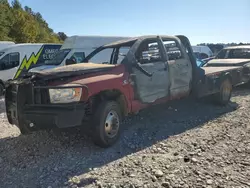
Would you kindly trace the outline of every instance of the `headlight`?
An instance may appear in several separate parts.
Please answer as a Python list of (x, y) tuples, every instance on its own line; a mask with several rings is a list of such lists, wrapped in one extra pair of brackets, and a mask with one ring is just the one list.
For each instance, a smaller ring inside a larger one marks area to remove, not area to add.
[(52, 103), (68, 103), (80, 101), (82, 94), (82, 88), (60, 88), (56, 89), (49, 89), (50, 101)]

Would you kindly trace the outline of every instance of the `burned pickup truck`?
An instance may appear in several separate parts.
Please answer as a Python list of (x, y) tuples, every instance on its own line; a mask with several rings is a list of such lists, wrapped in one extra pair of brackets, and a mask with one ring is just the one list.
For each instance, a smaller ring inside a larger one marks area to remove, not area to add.
[[(120, 41), (102, 46), (96, 49), (85, 58), (85, 63), (70, 65), (34, 73), (19, 79), (9, 81), (7, 85), (5, 98), (7, 115), (9, 123), (14, 124), (18, 126), (22, 134), (26, 134), (43, 129), (49, 129), (54, 127), (63, 128), (78, 126), (88, 126), (93, 139), (96, 144), (102, 147), (108, 147), (115, 143), (119, 137), (121, 130), (121, 123), (123, 118), (129, 114), (137, 113), (141, 110), (149, 106), (192, 95), (196, 97), (212, 96), (217, 103), (225, 106), (230, 100), (233, 85), (241, 80), (241, 67), (222, 67), (218, 68), (208, 67), (201, 68), (197, 66), (195, 58), (189, 41), (185, 36), (179, 35), (177, 36), (143, 36)], [(100, 59), (100, 55), (104, 61), (98, 64), (94, 63), (96, 59)], [(107, 57), (103, 56), (103, 51), (109, 51), (111, 54)]]

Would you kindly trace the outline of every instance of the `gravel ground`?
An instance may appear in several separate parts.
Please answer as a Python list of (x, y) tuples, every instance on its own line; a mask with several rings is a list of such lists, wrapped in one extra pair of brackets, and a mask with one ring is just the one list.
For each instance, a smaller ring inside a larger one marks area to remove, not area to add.
[(250, 126), (249, 122), (250, 108), (250, 89), (241, 88), (235, 91), (231, 103), (225, 107), (220, 107), (204, 102), (196, 102), (186, 99), (147, 109), (136, 116), (127, 118), (123, 125), (125, 129), (119, 142), (111, 148), (103, 149), (94, 146), (90, 138), (84, 136), (79, 129), (44, 131), (37, 132), (30, 135), (21, 135), (16, 127), (8, 124), (4, 110), (4, 100), (0, 98), (0, 187), (8, 188), (23, 187), (43, 187), (47, 188), (62, 187), (106, 187), (115, 188), (119, 187), (130, 188), (140, 187), (151, 188), (155, 187), (212, 188), (234, 187), (239, 188), (250, 187)]

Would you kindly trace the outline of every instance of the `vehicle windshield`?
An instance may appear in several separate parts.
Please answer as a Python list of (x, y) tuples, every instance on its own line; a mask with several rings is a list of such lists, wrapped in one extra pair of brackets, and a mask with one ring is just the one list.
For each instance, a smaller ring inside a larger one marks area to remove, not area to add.
[(71, 50), (72, 49), (62, 49), (64, 50), (59, 50), (56, 54), (54, 58), (50, 60), (48, 60), (44, 63), (47, 65), (60, 65), (65, 58)]
[(216, 59), (250, 59), (250, 48), (240, 48), (238, 49), (224, 49), (220, 51), (216, 57)]
[(130, 47), (134, 44), (136, 40), (129, 40), (122, 43), (119, 43), (115, 45), (108, 45), (104, 47), (100, 47), (90, 53), (83, 61), (84, 62), (89, 62), (99, 64), (121, 64), (123, 60), (127, 54), (130, 49)]

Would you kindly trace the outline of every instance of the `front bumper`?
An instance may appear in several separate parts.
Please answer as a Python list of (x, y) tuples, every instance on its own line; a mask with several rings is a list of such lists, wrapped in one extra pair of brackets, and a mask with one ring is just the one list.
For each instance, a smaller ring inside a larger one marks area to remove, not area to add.
[(13, 84), (14, 85), (9, 85), (6, 89), (5, 101), (6, 105), (6, 111), (9, 123), (14, 124), (19, 127), (22, 134), (26, 134), (35, 131), (43, 129), (50, 129), (55, 127), (62, 128), (72, 127), (81, 125), (85, 116), (86, 108), (86, 103), (55, 104), (48, 103), (48, 88), (39, 89), (39, 91), (35, 91), (31, 84), (27, 84), (23, 85)]

